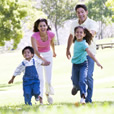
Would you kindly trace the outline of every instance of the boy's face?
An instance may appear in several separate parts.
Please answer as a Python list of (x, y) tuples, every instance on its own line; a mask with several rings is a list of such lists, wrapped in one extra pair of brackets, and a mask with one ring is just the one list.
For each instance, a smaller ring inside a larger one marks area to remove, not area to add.
[(76, 11), (76, 14), (79, 20), (79, 22), (83, 23), (86, 19), (88, 14), (88, 11), (86, 11), (82, 8), (78, 8)]
[(31, 50), (28, 49), (24, 50), (24, 51), (23, 55), (26, 60), (32, 60), (30, 59), (34, 56), (33, 55), (30, 51)]

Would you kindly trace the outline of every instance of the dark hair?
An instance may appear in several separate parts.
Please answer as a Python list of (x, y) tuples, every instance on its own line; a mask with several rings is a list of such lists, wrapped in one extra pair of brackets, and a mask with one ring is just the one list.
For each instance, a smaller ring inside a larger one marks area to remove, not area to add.
[(26, 46), (22, 51), (22, 55), (23, 55), (25, 50), (28, 49), (29, 49), (32, 54), (34, 54), (34, 49), (30, 46)]
[(78, 4), (77, 6), (76, 4), (75, 10), (76, 12), (78, 8), (83, 8), (86, 12), (87, 10), (87, 9), (86, 5), (82, 4)]
[(45, 22), (48, 27), (47, 30), (51, 30), (51, 28), (50, 28), (46, 19), (42, 18), (43, 19), (37, 19), (39, 20), (35, 21), (33, 29), (33, 32), (39, 32), (38, 27), (40, 22)]
[[(90, 45), (93, 38), (93, 37), (89, 30), (88, 29), (81, 26), (77, 26), (76, 28), (75, 26), (74, 33), (76, 33), (76, 30), (79, 28), (81, 28), (85, 31), (83, 32), (87, 35), (82, 39), (85, 39), (88, 44)], [(75, 42), (76, 38), (76, 36), (74, 36), (73, 42)]]

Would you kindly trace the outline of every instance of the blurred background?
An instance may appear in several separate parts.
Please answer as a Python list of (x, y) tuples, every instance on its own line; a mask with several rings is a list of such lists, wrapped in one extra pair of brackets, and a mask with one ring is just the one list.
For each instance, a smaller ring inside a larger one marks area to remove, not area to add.
[(56, 35), (55, 44), (58, 45), (63, 45), (67, 43), (67, 41), (69, 33), (70, 25), (72, 21), (72, 20), (76, 19), (76, 14), (74, 9), (77, 3), (83, 3), (87, 5), (88, 11), (88, 17), (98, 22), (99, 27), (99, 31), (97, 34), (96, 39), (98, 40), (111, 38), (110, 42), (114, 42), (114, 0), (0, 0), (0, 51), (1, 53), (7, 50), (11, 50), (20, 49), (28, 45), (32, 45), (30, 39), (33, 32), (32, 31), (34, 22), (39, 18), (47, 18), (50, 26), (51, 26), (52, 30)]

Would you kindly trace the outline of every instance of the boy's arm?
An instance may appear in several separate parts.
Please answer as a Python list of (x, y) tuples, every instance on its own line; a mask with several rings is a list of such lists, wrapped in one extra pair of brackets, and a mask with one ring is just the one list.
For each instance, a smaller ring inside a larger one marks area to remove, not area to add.
[(22, 64), (22, 62), (16, 69), (12, 77), (8, 83), (9, 84), (13, 83), (16, 76), (21, 74), (21, 72), (23, 72), (25, 68), (24, 64), (23, 66)]
[(101, 70), (103, 68), (101, 64), (99, 63), (95, 57), (87, 47), (86, 50), (86, 51), (90, 57), (94, 60), (99, 67), (101, 67)]

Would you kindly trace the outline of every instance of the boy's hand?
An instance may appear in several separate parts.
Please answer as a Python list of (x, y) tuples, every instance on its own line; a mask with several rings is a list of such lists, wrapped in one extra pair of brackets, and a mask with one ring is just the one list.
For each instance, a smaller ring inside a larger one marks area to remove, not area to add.
[(43, 66), (47, 66), (51, 63), (47, 61), (46, 61), (42, 63)]
[(9, 84), (13, 83), (13, 82), (12, 78), (8, 83)]

